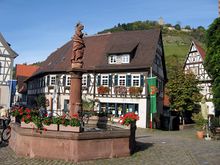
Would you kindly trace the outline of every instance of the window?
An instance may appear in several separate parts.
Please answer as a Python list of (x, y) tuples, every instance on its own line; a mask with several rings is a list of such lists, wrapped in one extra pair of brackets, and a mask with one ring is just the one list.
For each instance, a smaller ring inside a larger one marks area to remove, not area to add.
[(109, 57), (109, 64), (116, 64), (117, 62), (117, 56), (116, 55), (112, 55), (110, 56)]
[(140, 76), (138, 75), (133, 75), (132, 78), (132, 86), (139, 87), (140, 85)]
[(108, 58), (108, 63), (111, 64), (123, 64), (130, 63), (130, 55), (128, 54), (124, 54), (122, 55), (110, 55)]
[(50, 85), (55, 85), (56, 81), (56, 76), (51, 76), (50, 81)]
[(87, 86), (87, 75), (83, 75), (82, 78), (82, 86), (85, 86), (83, 87)]
[(71, 82), (71, 77), (69, 75), (67, 78), (67, 86), (70, 86)]
[(126, 86), (126, 76), (124, 75), (120, 75), (119, 78), (119, 86)]
[(108, 75), (102, 75), (101, 80), (101, 85), (106, 86), (108, 86)]
[(124, 63), (129, 63), (130, 61), (130, 57), (127, 53), (127, 55), (122, 55), (122, 59), (121, 62)]

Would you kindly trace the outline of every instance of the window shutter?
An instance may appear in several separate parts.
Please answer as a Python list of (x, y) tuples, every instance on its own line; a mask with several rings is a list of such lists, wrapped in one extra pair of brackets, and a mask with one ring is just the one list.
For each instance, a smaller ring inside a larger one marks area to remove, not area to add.
[(108, 84), (110, 88), (112, 85), (112, 75), (109, 75), (109, 83)]
[(118, 84), (118, 75), (115, 75), (114, 78), (114, 85), (117, 86)]
[(143, 87), (144, 85), (144, 75), (141, 75), (140, 78), (140, 86)]
[(101, 82), (101, 76), (99, 74), (97, 77), (97, 86), (100, 86)]
[(47, 86), (51, 85), (50, 84), (50, 76), (47, 76)]
[(90, 85), (90, 80), (91, 78), (89, 74), (87, 76), (87, 87), (91, 86)]
[(66, 76), (64, 74), (63, 79), (63, 86), (66, 86)]
[(126, 86), (130, 87), (131, 85), (131, 75), (126, 75)]

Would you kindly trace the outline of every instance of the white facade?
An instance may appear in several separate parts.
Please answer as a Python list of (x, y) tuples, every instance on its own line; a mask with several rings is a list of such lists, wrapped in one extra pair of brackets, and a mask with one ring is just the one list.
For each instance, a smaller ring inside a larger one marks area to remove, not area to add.
[[(150, 112), (150, 99), (147, 87), (147, 78), (152, 76), (157, 77), (158, 82), (157, 85), (158, 90), (157, 99), (157, 111), (154, 115), (160, 115), (163, 111), (163, 104), (164, 86), (167, 79), (161, 35), (153, 42), (155, 43), (154, 47), (147, 48), (151, 43), (151, 39), (145, 47), (136, 39), (138, 43), (133, 44), (132, 49), (123, 47), (127, 41), (122, 45), (124, 50), (114, 49), (112, 51), (109, 48), (114, 48), (114, 43), (104, 52), (98, 55), (104, 57), (102, 61), (101, 68), (93, 66), (94, 70), (90, 69), (86, 73), (82, 75), (82, 99), (92, 99), (95, 103), (94, 110), (100, 113), (102, 112), (113, 115), (116, 117), (123, 115), (128, 112), (133, 112), (139, 115), (140, 120), (137, 121), (137, 126), (140, 127), (145, 128), (149, 126)], [(42, 66), (42, 71), (38, 74), (32, 77), (27, 81), (28, 89), (27, 93), (28, 95), (28, 105), (33, 105), (35, 96), (42, 94), (46, 96), (48, 104), (47, 110), (53, 110), (53, 113), (60, 113), (69, 109), (70, 83), (70, 76), (64, 69), (62, 73), (59, 64), (54, 70), (60, 70), (58, 73), (53, 72), (48, 69), (45, 73)], [(57, 63), (48, 58), (45, 63), (45, 68), (50, 68), (53, 63)], [(59, 57), (64, 55), (57, 52), (51, 55)], [(142, 66), (138, 66), (144, 60), (145, 60)], [(115, 47), (121, 47), (117, 43)], [(149, 54), (149, 53), (144, 51), (148, 51), (153, 54)], [(95, 65), (100, 66), (100, 64), (93, 64)], [(144, 38), (144, 34), (140, 36)], [(145, 39), (149, 39), (147, 35)], [(60, 48), (60, 52), (62, 52), (62, 48)], [(89, 44), (87, 47), (89, 51)]]
[(12, 80), (13, 64), (14, 59), (17, 55), (10, 47), (8, 43), (5, 40), (1, 34), (0, 32), (0, 105), (1, 105), (9, 107), (10, 101), (10, 93), (9, 84), (9, 80)]
[(204, 51), (199, 47), (199, 45), (194, 42), (192, 42), (189, 53), (186, 59), (184, 68), (185, 72), (192, 72), (200, 82), (199, 84), (200, 92), (204, 97), (205, 95), (206, 100), (208, 100), (207, 103), (209, 110), (209, 114), (214, 114), (214, 106), (211, 100), (213, 97), (211, 89), (211, 79), (208, 74), (204, 67), (203, 62), (205, 57), (205, 53), (200, 51)]

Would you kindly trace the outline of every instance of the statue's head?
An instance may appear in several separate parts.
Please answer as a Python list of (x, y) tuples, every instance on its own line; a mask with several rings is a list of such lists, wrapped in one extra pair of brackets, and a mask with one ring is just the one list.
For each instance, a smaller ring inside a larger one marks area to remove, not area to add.
[(80, 31), (84, 29), (84, 27), (79, 21), (76, 25), (76, 30), (80, 30)]

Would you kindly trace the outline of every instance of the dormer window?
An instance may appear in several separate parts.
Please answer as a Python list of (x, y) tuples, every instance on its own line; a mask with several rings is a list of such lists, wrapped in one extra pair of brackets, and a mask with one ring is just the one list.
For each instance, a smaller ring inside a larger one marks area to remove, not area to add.
[(123, 54), (119, 55), (109, 55), (108, 58), (108, 63), (111, 64), (126, 64), (130, 63), (130, 54)]
[(117, 62), (117, 56), (115, 55), (110, 55), (108, 59), (109, 59), (109, 64), (116, 64)]
[(122, 58), (121, 62), (124, 63), (130, 63), (130, 55), (129, 54), (125, 54), (121, 56), (121, 60)]

